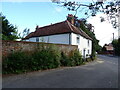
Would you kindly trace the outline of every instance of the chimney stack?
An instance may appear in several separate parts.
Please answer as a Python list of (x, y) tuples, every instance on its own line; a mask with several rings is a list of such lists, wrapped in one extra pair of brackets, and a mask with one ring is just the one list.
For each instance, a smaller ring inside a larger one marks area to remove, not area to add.
[(74, 25), (74, 16), (72, 14), (68, 14), (67, 19), (70, 23)]
[(40, 27), (37, 25), (36, 28), (36, 30)]

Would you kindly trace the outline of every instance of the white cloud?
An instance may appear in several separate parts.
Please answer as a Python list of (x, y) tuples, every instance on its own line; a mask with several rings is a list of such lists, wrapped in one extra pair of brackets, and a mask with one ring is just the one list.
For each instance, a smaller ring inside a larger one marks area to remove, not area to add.
[(62, 11), (61, 7), (57, 7), (54, 9), (58, 12), (61, 12)]
[(97, 39), (101, 41), (99, 43), (102, 47), (106, 42), (107, 44), (111, 42), (113, 37), (113, 32), (115, 36), (116, 39), (118, 36), (118, 31), (112, 27), (112, 26), (108, 21), (100, 22), (100, 18), (101, 16), (106, 17), (104, 14), (100, 14), (95, 17), (92, 17), (88, 19), (88, 22), (92, 24), (95, 28), (95, 34)]

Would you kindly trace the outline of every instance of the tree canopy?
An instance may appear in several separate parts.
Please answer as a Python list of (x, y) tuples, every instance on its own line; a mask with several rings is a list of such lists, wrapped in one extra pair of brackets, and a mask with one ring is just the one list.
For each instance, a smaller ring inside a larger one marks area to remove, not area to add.
[(95, 56), (95, 53), (100, 51), (101, 50), (101, 46), (99, 44), (99, 40), (97, 40), (95, 34), (94, 33), (94, 29), (91, 28), (93, 27), (92, 24), (87, 24), (87, 23), (83, 21), (79, 24), (81, 25), (77, 28), (81, 28), (85, 33), (86, 31), (86, 34), (90, 36), (93, 40), (92, 41), (92, 56), (96, 57)]
[(2, 23), (1, 25), (2, 29), (2, 34), (1, 32), (0, 36), (2, 36), (2, 40), (15, 40), (19, 38), (17, 34), (18, 34), (17, 29), (17, 27), (9, 23), (9, 22), (6, 18), (6, 17), (1, 14), (0, 15), (0, 19)]
[(120, 57), (120, 38), (118, 39), (116, 39), (112, 41), (112, 42), (114, 49), (115, 55), (119, 55)]

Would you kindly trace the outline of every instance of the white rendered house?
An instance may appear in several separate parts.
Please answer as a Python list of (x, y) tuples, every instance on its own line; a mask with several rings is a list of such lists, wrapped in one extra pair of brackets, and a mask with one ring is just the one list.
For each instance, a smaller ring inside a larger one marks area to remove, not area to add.
[(85, 58), (87, 54), (90, 55), (91, 55), (92, 51), (92, 40), (85, 32), (80, 29), (79, 29), (72, 24), (67, 20), (62, 22), (61, 22), (47, 26), (41, 27), (39, 28), (37, 25), (36, 30), (36, 31), (31, 33), (23, 39), (23, 41), (38, 42), (44, 42), (48, 43), (63, 44), (74, 45), (78, 45), (78, 48), (81, 53)]

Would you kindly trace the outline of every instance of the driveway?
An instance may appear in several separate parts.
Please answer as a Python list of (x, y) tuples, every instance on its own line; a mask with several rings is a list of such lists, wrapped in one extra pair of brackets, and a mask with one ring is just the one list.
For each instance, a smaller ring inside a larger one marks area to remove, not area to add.
[(67, 67), (63, 68), (55, 69), (50, 70), (33, 72), (25, 74), (9, 76), (5, 77), (3, 77), (3, 88), (118, 88), (118, 59), (117, 57), (113, 57), (101, 55), (98, 55), (98, 59), (96, 61), (90, 62), (85, 65), (78, 66), (74, 67)]

